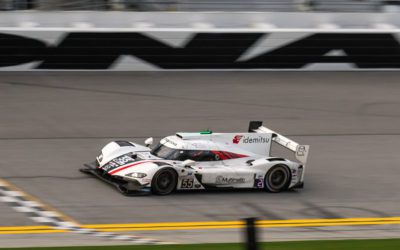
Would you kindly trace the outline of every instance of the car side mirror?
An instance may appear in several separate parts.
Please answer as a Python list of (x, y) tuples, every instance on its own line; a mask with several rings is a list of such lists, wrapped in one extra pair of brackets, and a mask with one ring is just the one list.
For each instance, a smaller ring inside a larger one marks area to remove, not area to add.
[(182, 165), (185, 167), (191, 167), (195, 165), (197, 163), (195, 161), (188, 159), (184, 161), (183, 160)]
[(153, 139), (151, 136), (149, 139), (148, 137), (145, 141), (145, 146), (148, 147), (152, 145), (153, 143)]

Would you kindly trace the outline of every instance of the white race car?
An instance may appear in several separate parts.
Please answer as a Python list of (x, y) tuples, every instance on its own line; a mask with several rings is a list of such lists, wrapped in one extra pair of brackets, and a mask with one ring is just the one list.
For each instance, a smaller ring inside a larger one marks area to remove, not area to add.
[[(250, 122), (248, 133), (215, 133), (208, 131), (193, 133), (181, 133), (163, 138), (157, 145), (153, 146), (153, 138), (148, 138), (145, 142), (146, 146), (127, 141), (113, 141), (106, 145), (93, 163), (84, 165), (83, 172), (92, 174), (113, 185), (124, 194), (154, 193), (160, 195), (166, 195), (176, 190), (229, 189), (264, 189), (270, 192), (279, 192), (289, 189), (303, 187), (305, 166), (309, 150), (309, 145), (301, 145), (263, 126), (261, 121)], [(287, 159), (270, 156), (272, 142), (276, 143), (295, 153), (296, 162)]]

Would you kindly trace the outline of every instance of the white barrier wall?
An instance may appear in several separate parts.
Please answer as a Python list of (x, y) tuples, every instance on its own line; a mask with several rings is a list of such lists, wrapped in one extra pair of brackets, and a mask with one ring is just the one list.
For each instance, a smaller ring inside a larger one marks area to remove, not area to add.
[(24, 12), (4, 15), (0, 22), (0, 70), (189, 70), (373, 70), (378, 69), (393, 70), (400, 69), (400, 19), (394, 14), (343, 14), (265, 13), (184, 13), (78, 12), (42, 13)]

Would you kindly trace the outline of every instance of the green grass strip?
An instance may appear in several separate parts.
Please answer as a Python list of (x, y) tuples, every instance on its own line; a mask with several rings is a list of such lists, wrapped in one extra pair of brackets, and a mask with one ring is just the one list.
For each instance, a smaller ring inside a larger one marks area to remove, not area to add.
[[(287, 242), (276, 242), (260, 243), (260, 250), (400, 250), (400, 239), (369, 239), (367, 240), (335, 240), (313, 241)], [(11, 248), (14, 250), (245, 250), (244, 244), (228, 243), (225, 244), (204, 244), (182, 245), (168, 245), (146, 246), (90, 246), (68, 247), (47, 247), (25, 248)], [(6, 248), (0, 248), (1, 250)]]

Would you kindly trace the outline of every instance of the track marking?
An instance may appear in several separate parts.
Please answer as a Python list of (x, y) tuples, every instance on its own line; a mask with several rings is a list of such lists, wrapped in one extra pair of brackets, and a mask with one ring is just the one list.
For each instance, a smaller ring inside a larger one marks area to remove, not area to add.
[[(223, 221), (189, 222), (177, 222), (114, 224), (100, 224), (82, 225), (60, 212), (50, 206), (45, 204), (38, 199), (26, 193), (22, 190), (9, 182), (0, 179), (0, 201), (10, 204), (16, 211), (27, 214), (33, 220), (44, 225), (36, 226), (0, 227), (0, 234), (37, 234), (60, 233), (71, 232), (90, 235), (96, 237), (117, 240), (129, 241), (136, 244), (167, 244), (157, 240), (144, 238), (130, 235), (119, 235), (114, 232), (143, 231), (187, 230), (232, 229), (239, 229), (245, 226), (243, 221)], [(325, 219), (303, 219), (281, 220), (263, 220), (257, 221), (257, 227), (264, 228), (295, 227), (315, 227), (338, 226), (382, 225), (389, 225), (400, 224), (400, 217), (378, 217), (374, 218), (347, 218)]]
[(50, 206), (42, 202), (38, 199), (28, 194), (19, 188), (5, 180), (0, 179), (0, 201), (7, 203), (18, 212), (26, 214), (32, 220), (45, 226), (32, 226), (10, 227), (0, 227), (0, 234), (36, 234), (59, 233), (69, 232), (81, 234), (86, 234), (94, 237), (105, 238), (110, 240), (127, 241), (133, 244), (171, 244), (168, 242), (162, 242), (158, 240), (131, 235), (122, 235), (109, 231), (107, 232), (93, 228), (84, 228), (79, 223)]
[(18, 187), (11, 183), (3, 179), (0, 179), (0, 185), (8, 189), (3, 191), (3, 197), (11, 197), (7, 194), (13, 193), (14, 195), (18, 193), (20, 195), (16, 196), (10, 196), (13, 197), (25, 197), (25, 203), (21, 204), (23, 208), (24, 207), (42, 207), (47, 211), (53, 211), (58, 213), (60, 218), (61, 218), (66, 221), (72, 222), (76, 224), (80, 224), (79, 223), (70, 217), (59, 211), (53, 207), (43, 202), (39, 199), (31, 194), (27, 193)]
[[(216, 221), (212, 222), (174, 222), (152, 223), (117, 224), (101, 224), (81, 225), (79, 231), (84, 234), (89, 234), (95, 231), (102, 232), (96, 236), (101, 237), (108, 237), (112, 232), (125, 231), (155, 231), (186, 230), (235, 229), (244, 228), (245, 225), (243, 221)], [(386, 217), (378, 218), (351, 218), (329, 219), (303, 219), (281, 220), (263, 220), (257, 221), (257, 227), (261, 228), (300, 227), (318, 227), (341, 226), (379, 225), (400, 225), (400, 217)], [(50, 226), (23, 226), (19, 227), (0, 227), (0, 234), (12, 234), (35, 233), (59, 233), (68, 232), (68, 230), (56, 229)], [(118, 239), (124, 239), (126, 235), (120, 235), (116, 236), (111, 234), (114, 237)]]
[[(244, 228), (244, 222), (240, 221), (225, 221), (223, 222), (187, 222), (165, 223), (152, 223), (130, 224), (105, 224), (83, 225), (86, 228), (94, 228), (103, 231), (151, 231), (174, 230), (188, 230), (211, 229), (225, 229)], [(369, 225), (379, 225), (400, 224), (400, 217), (387, 217), (385, 218), (358, 218), (324, 219), (306, 219), (284, 220), (263, 220), (257, 221), (257, 227), (264, 228), (291, 227), (314, 227), (337, 226), (346, 226)]]

